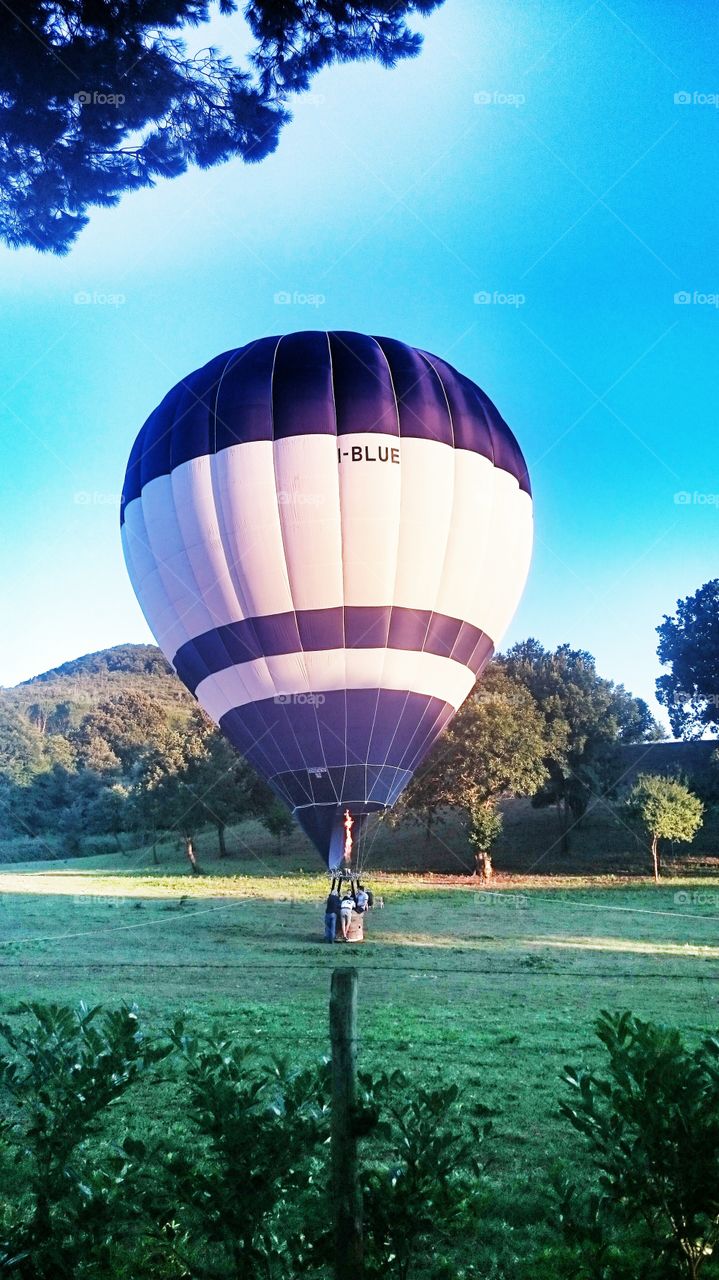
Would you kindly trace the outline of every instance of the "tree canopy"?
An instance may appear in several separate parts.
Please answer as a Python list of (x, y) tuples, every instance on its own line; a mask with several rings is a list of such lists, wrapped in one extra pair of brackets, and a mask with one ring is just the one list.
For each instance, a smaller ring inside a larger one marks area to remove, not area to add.
[(650, 837), (655, 881), (659, 879), (660, 865), (659, 843), (660, 839), (690, 843), (703, 823), (704, 807), (700, 799), (680, 780), (651, 774), (639, 775), (626, 801), (629, 816)]
[(23, 682), (19, 688), (35, 685), (53, 683), (60, 679), (118, 673), (123, 674), (174, 675), (173, 670), (158, 647), (150, 644), (123, 644), (84, 655), (33, 677)]
[(505, 795), (532, 795), (546, 777), (544, 758), (547, 748), (545, 722), (532, 694), (519, 682), (495, 664), (490, 667), (470, 697), (461, 707), (400, 801), (398, 815), (413, 811), (422, 814), (430, 829), (435, 812), (443, 808), (453, 808), (463, 811), (480, 843), (489, 844), (499, 833), (501, 823), (495, 810), (496, 802)]
[(658, 701), (667, 708), (673, 732), (679, 737), (698, 738), (706, 733), (719, 734), (719, 577), (706, 583), (692, 595), (678, 601), (675, 615), (665, 615), (657, 630), (659, 636), (658, 655), (662, 664), (670, 668), (669, 672), (659, 677), (656, 683)]
[(581, 821), (592, 796), (610, 790), (613, 780), (613, 765), (618, 744), (656, 740), (665, 734), (652, 716), (646, 703), (597, 673), (595, 659), (585, 651), (561, 645), (553, 652), (545, 650), (537, 640), (531, 638), (514, 646), (499, 660), (505, 671), (529, 690), (540, 708), (546, 724), (546, 781), (534, 797), (537, 804), (557, 804), (562, 822), (562, 846), (567, 852), (570, 821)]
[[(288, 97), (306, 89), (315, 73), (331, 63), (373, 59), (388, 67), (418, 52), (422, 38), (407, 25), (408, 16), (429, 14), (441, 0), (249, 0), (244, 12), (255, 44), (244, 67), (212, 46), (190, 53), (182, 32), (207, 22), (216, 6), (209, 0), (26, 0), (22, 6), (0, 5), (0, 234), (12, 247), (30, 245), (39, 250), (65, 254), (87, 221), (89, 207), (115, 205), (124, 193), (182, 174), (191, 163), (207, 168), (236, 156), (249, 163), (260, 161), (277, 148), (281, 127), (289, 120)], [(226, 16), (237, 12), (237, 0), (217, 0), (217, 10)]]

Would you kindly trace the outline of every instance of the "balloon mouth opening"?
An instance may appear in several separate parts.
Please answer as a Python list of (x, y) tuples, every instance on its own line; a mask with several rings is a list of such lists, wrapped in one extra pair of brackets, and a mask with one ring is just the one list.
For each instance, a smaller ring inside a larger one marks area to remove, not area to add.
[(297, 809), (293, 811), (295, 817), (322, 857), (332, 874), (347, 873), (356, 868), (357, 858), (361, 851), (361, 837), (369, 813), (385, 811), (387, 805), (359, 801), (356, 805), (318, 806)]

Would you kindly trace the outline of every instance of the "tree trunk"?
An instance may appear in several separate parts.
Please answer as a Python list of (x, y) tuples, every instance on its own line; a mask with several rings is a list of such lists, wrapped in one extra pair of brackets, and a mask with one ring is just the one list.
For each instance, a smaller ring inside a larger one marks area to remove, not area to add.
[(200, 875), (200, 870), (194, 849), (193, 840), (191, 836), (185, 836), (185, 851), (192, 870), (193, 875)]
[(429, 843), (431, 839), (435, 814), (433, 809), (427, 809), (426, 819), (425, 842)]
[(560, 823), (560, 851), (562, 856), (566, 856), (570, 853), (569, 840), (569, 813), (567, 803), (564, 798), (560, 798), (558, 804)]
[(219, 857), (223, 859), (228, 857), (225, 835), (226, 828), (224, 823), (220, 823), (217, 825), (217, 829), (219, 852)]
[(474, 869), (472, 873), (472, 877), (477, 877), (487, 881), (491, 879), (493, 872), (491, 856), (488, 852), (484, 851), (475, 850), (474, 857)]
[(654, 872), (654, 879), (657, 884), (660, 878), (660, 858), (658, 846), (658, 837), (653, 834), (651, 847)]

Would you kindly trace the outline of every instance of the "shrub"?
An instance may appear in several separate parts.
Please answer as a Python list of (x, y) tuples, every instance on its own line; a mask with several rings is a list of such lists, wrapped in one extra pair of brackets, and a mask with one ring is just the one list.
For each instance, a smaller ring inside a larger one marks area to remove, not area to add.
[(377, 1076), (362, 1075), (359, 1079), (365, 1091), (365, 1110), (378, 1115), (372, 1148), (363, 1170), (367, 1276), (406, 1280), (416, 1264), (434, 1262), (434, 1274), (458, 1275), (451, 1259), (441, 1257), (458, 1237), (466, 1237), (465, 1227), (472, 1221), (480, 1174), (484, 1168), (481, 1146), (491, 1129), (487, 1110), (470, 1098), (464, 1099), (457, 1084), (430, 1089), (417, 1086), (399, 1071)]
[(5, 1239), (0, 1241), (0, 1269), (28, 1280), (62, 1280), (106, 1273), (129, 1224), (136, 1216), (134, 1198), (127, 1183), (134, 1153), (130, 1147), (113, 1152), (100, 1148), (95, 1140), (106, 1111), (169, 1053), (169, 1046), (150, 1046), (140, 1030), (136, 1010), (125, 1006), (113, 1011), (36, 1004), (20, 1006), (29, 1022), (18, 1030), (1, 1023), (0, 1033), (9, 1051), (0, 1056), (0, 1088), (2, 1135), (7, 1144), (5, 1186), (15, 1183), (19, 1192), (9, 1210)]
[[(5, 1050), (0, 1055), (0, 1174), (6, 1202), (0, 1213), (0, 1274), (27, 1280), (176, 1280), (186, 1276), (198, 1280), (288, 1280), (301, 1275), (326, 1276), (332, 1242), (328, 1160), (330, 1089), (327, 1062), (299, 1070), (222, 1035), (194, 1036), (179, 1021), (162, 1042), (147, 1041), (132, 1007), (108, 1011), (37, 1004), (19, 1007), (20, 1026), (0, 1025)], [(489, 1129), (481, 1112), (453, 1086), (423, 1090), (399, 1073), (362, 1076), (364, 1100), (355, 1120), (367, 1140), (364, 1153), (367, 1275), (407, 1280), (410, 1274), (447, 1279), (472, 1274), (456, 1267), (456, 1241), (466, 1244), (481, 1166), (479, 1148)], [(131, 1100), (150, 1084), (162, 1084), (163, 1112), (138, 1137)]]
[(10, 864), (31, 861), (49, 860), (61, 857), (59, 842), (55, 837), (41, 838), (27, 836), (18, 836), (8, 839), (3, 839), (0, 843), (0, 864)]
[[(593, 1246), (595, 1258), (622, 1243), (635, 1249), (634, 1276), (685, 1276), (694, 1280), (707, 1273), (718, 1274), (711, 1255), (719, 1242), (719, 1040), (709, 1037), (693, 1050), (686, 1047), (679, 1033), (625, 1014), (604, 1013), (597, 1022), (598, 1035), (610, 1058), (607, 1076), (567, 1067), (564, 1075), (572, 1096), (560, 1109), (585, 1140), (599, 1176), (600, 1196), (591, 1198), (566, 1185), (563, 1194), (563, 1221), (568, 1234)], [(619, 1275), (623, 1272), (577, 1271), (578, 1275)]]

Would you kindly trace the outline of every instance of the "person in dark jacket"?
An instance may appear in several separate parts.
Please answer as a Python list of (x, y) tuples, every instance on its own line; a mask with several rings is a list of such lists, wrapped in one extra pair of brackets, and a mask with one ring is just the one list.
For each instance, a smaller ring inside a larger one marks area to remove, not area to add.
[(340, 896), (338, 890), (335, 886), (335, 880), (333, 879), (329, 895), (326, 902), (325, 913), (325, 941), (331, 943), (336, 941), (338, 928), (340, 922), (341, 912), (341, 905)]

